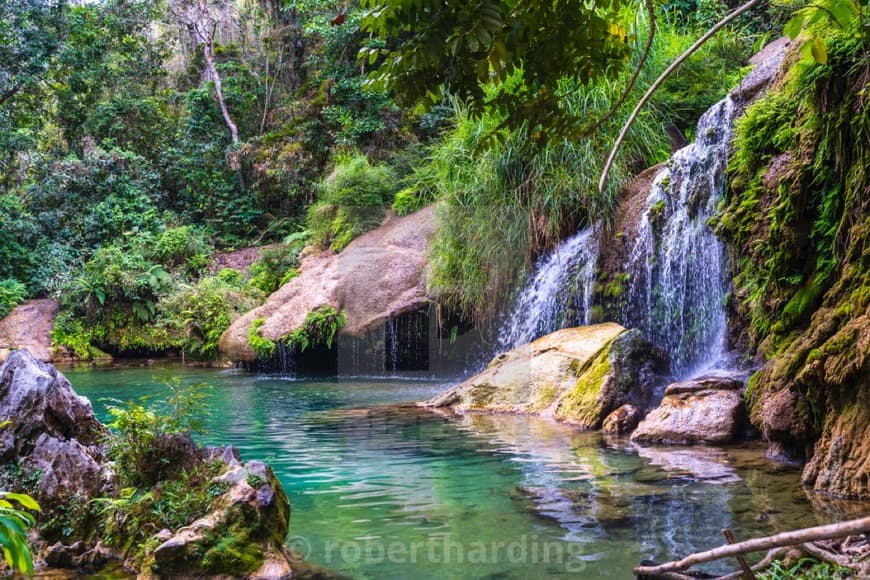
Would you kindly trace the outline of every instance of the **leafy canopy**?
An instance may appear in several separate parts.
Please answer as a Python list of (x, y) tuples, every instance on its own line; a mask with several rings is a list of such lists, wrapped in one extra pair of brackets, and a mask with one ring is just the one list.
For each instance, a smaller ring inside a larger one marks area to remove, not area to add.
[[(385, 42), (388, 48), (364, 47), (358, 55), (370, 64), (380, 61), (380, 66), (368, 76), (371, 87), (390, 89), (400, 104), (410, 105), (440, 102), (443, 89), (465, 101), (478, 114), (487, 105), (505, 115), (505, 125), (518, 126), (528, 121), (532, 127), (544, 129), (558, 127), (560, 118), (568, 117), (559, 107), (555, 89), (561, 79), (570, 78), (586, 84), (623, 65), (629, 53), (626, 29), (620, 24), (619, 11), (623, 6), (622, 0), (614, 0), (592, 3), (581, 0), (556, 0), (548, 2), (524, 2), (517, 0), (481, 0), (473, 3), (460, 0), (364, 0), (363, 4), (370, 9), (361, 22), (363, 29)], [(489, 82), (500, 83), (517, 75), (521, 80), (509, 89), (487, 97), (483, 86)]]

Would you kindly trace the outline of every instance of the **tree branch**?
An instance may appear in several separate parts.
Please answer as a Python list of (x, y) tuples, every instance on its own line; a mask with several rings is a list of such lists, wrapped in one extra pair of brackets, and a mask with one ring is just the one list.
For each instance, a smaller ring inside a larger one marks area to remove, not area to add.
[(677, 58), (656, 80), (639, 101), (628, 120), (623, 127), (608, 157), (599, 181), (599, 192), (603, 193), (607, 177), (616, 155), (628, 131), (642, 108), (664, 81), (690, 56), (717, 32), (727, 24), (745, 12), (757, 5), (761, 0), (750, 0), (725, 17), (709, 30), (697, 41)]
[(820, 526), (781, 533), (766, 537), (754, 539), (723, 546), (710, 550), (692, 554), (681, 560), (667, 563), (656, 566), (641, 566), (634, 569), (635, 575), (655, 578), (659, 578), (664, 573), (679, 572), (687, 569), (692, 566), (724, 558), (734, 557), (740, 554), (787, 546), (791, 546), (816, 541), (837, 538), (870, 531), (870, 516), (863, 518), (824, 526)]
[(611, 108), (605, 114), (589, 127), (582, 130), (581, 134), (592, 134), (602, 125), (614, 115), (623, 104), (632, 90), (637, 79), (648, 58), (653, 42), (656, 30), (655, 9), (652, 0), (646, 0), (646, 7), (650, 21), (648, 38), (639, 62), (621, 95)]

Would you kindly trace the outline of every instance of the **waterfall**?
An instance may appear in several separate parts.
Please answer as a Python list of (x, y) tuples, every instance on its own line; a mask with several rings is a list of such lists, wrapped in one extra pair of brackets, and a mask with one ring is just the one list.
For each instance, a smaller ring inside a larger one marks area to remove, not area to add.
[(620, 322), (627, 326), (641, 329), (647, 337), (667, 350), (672, 358), (672, 371), (680, 377), (711, 368), (723, 360), (726, 349), (726, 324), (725, 305), (729, 290), (725, 246), (714, 234), (708, 223), (715, 213), (724, 189), (724, 176), (736, 107), (730, 96), (715, 105), (702, 116), (698, 124), (696, 141), (675, 153), (653, 181), (638, 228), (636, 240), (631, 251), (627, 271), (631, 276), (625, 305)]
[(518, 294), (512, 308), (499, 333), (498, 345), (501, 350), (508, 350), (560, 329), (589, 323), (597, 263), (599, 238), (595, 228), (588, 228), (569, 238), (548, 255), (539, 260), (530, 278)]
[(680, 378), (725, 365), (727, 323), (724, 307), (730, 286), (724, 245), (714, 235), (708, 223), (715, 213), (724, 189), (724, 177), (733, 122), (739, 109), (729, 96), (704, 113), (698, 124), (696, 141), (673, 154), (666, 166), (655, 177), (647, 197), (644, 211), (634, 232), (627, 232), (629, 255), (622, 273), (628, 275), (626, 292), (616, 300), (594, 295), (600, 238), (597, 227), (586, 229), (576, 234), (539, 262), (528, 280), (518, 293), (499, 333), (498, 349), (508, 350), (562, 328), (591, 323), (593, 299), (601, 306), (603, 314), (629, 328), (637, 328), (672, 356), (672, 372)]

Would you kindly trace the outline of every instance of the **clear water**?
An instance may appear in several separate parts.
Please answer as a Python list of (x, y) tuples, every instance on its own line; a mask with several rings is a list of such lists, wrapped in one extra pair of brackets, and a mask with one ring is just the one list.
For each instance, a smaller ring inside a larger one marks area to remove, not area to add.
[(867, 505), (822, 503), (799, 488), (799, 473), (764, 460), (761, 449), (636, 449), (623, 439), (609, 439), (536, 418), (508, 416), (444, 417), (421, 410), (370, 406), (424, 400), (447, 386), (436, 382), (380, 380), (301, 381), (227, 371), (170, 369), (65, 370), (77, 391), (91, 399), (100, 417), (106, 419), (101, 397), (131, 399), (150, 394), (158, 399), (165, 390), (159, 376), (173, 372), (187, 382), (207, 382), (213, 385), (207, 443), (236, 445), (244, 458), (270, 462), (283, 484), (292, 504), (290, 546), (306, 554), (308, 560), (356, 578), (631, 578), (631, 569), (644, 559), (666, 560), (722, 544), (721, 528), (731, 528), (740, 539), (847, 517), (843, 509), (867, 510)]

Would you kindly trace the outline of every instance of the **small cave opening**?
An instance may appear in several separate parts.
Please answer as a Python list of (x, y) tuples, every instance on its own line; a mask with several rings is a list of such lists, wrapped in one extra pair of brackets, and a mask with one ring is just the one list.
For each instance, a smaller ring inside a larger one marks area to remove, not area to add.
[(430, 369), (430, 319), (428, 310), (417, 310), (401, 314), (387, 321), (384, 326), (384, 342), (385, 370), (394, 372), (401, 371), (426, 371)]
[(275, 349), (271, 357), (261, 358), (243, 363), (244, 370), (254, 372), (290, 374), (315, 377), (334, 376), (338, 375), (338, 349), (335, 343), (330, 346), (323, 344), (314, 344), (303, 350), (287, 344), (283, 341), (277, 341)]

